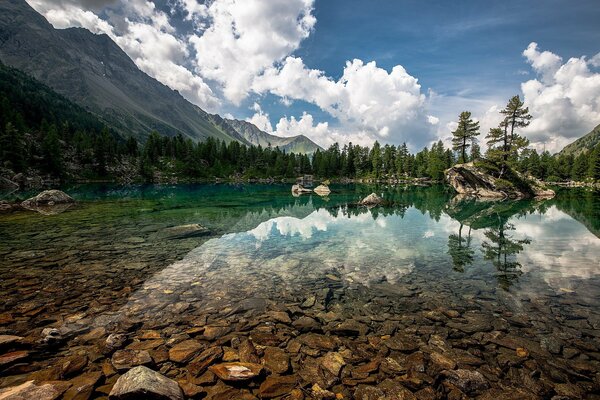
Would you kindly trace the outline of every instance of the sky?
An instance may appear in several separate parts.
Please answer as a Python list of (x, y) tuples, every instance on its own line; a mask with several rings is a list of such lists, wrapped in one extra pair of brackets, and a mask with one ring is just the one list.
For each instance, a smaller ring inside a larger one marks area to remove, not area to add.
[(500, 122), (499, 112), (511, 97), (519, 94), (531, 111), (532, 123), (522, 132), (538, 150), (558, 151), (600, 123), (600, 7), (598, 0), (518, 0), (492, 1), (346, 0), (26, 0), (57, 28), (78, 26), (109, 35), (143, 71), (172, 88), (206, 111), (253, 122), (261, 129), (282, 136), (305, 135), (325, 147), (335, 142), (368, 145), (376, 141), (398, 145), (405, 141), (414, 152), (440, 139), (448, 143), (460, 112), (469, 110), (480, 123), (482, 145), (486, 133)]

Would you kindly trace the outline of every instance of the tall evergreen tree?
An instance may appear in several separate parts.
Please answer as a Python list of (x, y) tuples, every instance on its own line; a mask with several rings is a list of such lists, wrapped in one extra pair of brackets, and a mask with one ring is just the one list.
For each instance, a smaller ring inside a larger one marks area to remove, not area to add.
[(460, 114), (457, 129), (451, 133), (453, 134), (452, 142), (453, 148), (459, 155), (459, 162), (468, 162), (467, 153), (468, 148), (476, 141), (476, 136), (480, 134), (479, 129), (479, 122), (475, 122), (471, 117), (471, 112), (465, 111)]
[(501, 163), (502, 171), (506, 168), (510, 160), (516, 160), (520, 150), (528, 146), (529, 141), (517, 133), (517, 130), (528, 126), (532, 117), (529, 113), (528, 109), (520, 99), (519, 96), (514, 96), (509, 101), (507, 106), (499, 112), (505, 116), (503, 120), (498, 128), (492, 128), (486, 137), (488, 146), (488, 158)]

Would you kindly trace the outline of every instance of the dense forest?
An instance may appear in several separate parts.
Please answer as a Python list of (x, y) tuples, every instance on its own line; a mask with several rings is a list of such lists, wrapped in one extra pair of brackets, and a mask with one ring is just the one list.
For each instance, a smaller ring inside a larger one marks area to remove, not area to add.
[[(0, 64), (0, 174), (10, 179), (13, 174), (35, 175), (60, 179), (64, 181), (86, 179), (155, 181), (171, 177), (186, 180), (220, 178), (293, 178), (303, 174), (313, 174), (320, 178), (340, 178), (403, 179), (418, 178), (443, 179), (444, 170), (458, 162), (467, 162), (481, 157), (478, 140), (479, 124), (472, 119), (469, 112), (460, 113), (457, 129), (453, 133), (452, 148), (446, 148), (441, 141), (414, 154), (410, 153), (406, 145), (381, 145), (377, 142), (370, 148), (349, 143), (341, 147), (336, 143), (324, 151), (318, 150), (312, 155), (286, 153), (278, 148), (243, 145), (237, 142), (227, 143), (212, 139), (197, 143), (182, 136), (166, 137), (153, 131), (142, 145), (132, 138), (125, 138), (107, 128), (101, 120), (22, 72)], [(488, 147), (485, 157), (494, 160), (504, 167), (510, 167), (547, 181), (600, 179), (600, 146), (578, 156), (552, 156), (548, 151), (541, 154), (527, 147), (528, 141), (518, 134), (518, 129), (527, 126), (530, 116), (516, 95), (501, 112), (506, 116), (501, 125), (486, 136)]]

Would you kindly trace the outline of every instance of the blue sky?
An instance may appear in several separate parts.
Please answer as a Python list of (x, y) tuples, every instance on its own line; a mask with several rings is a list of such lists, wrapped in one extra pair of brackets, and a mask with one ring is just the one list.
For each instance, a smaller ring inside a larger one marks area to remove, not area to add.
[(397, 144), (406, 140), (413, 150), (440, 138), (447, 141), (457, 114), (470, 109), (486, 130), (498, 123), (498, 111), (512, 95), (520, 94), (530, 106), (535, 121), (527, 132), (534, 145), (557, 149), (600, 123), (600, 22), (600, 2), (555, 0), (487, 2), (473, 1), (237, 0), (215, 0), (208, 3), (191, 0), (27, 0), (56, 27), (83, 26), (95, 32), (108, 34), (129, 54), (139, 67), (208, 111), (252, 121), (262, 129), (281, 135), (304, 134), (323, 145), (351, 141), (367, 144), (375, 140)]

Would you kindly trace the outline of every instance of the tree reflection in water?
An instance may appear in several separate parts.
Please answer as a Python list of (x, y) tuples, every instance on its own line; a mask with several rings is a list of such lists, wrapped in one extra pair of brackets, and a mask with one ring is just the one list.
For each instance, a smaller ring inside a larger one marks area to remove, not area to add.
[(515, 230), (514, 225), (510, 223), (505, 219), (498, 215), (498, 226), (487, 229), (484, 233), (485, 237), (489, 240), (482, 243), (482, 250), (484, 255), (484, 259), (490, 260), (497, 270), (498, 274), (498, 282), (501, 287), (506, 290), (516, 281), (521, 274), (521, 264), (516, 260), (516, 255), (524, 250), (524, 245), (532, 243), (530, 239), (514, 239), (509, 232)]

